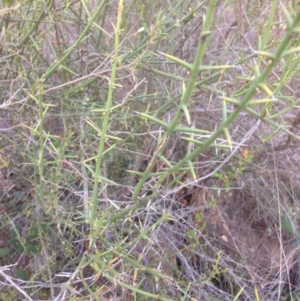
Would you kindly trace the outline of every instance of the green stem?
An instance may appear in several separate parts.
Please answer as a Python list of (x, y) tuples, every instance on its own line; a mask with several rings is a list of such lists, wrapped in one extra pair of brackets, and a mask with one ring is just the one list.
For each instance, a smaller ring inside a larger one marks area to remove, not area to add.
[(76, 41), (65, 53), (58, 61), (51, 66), (43, 76), (43, 80), (45, 80), (49, 78), (56, 70), (58, 68), (63, 64), (67, 57), (69, 57), (72, 52), (77, 48), (84, 40), (89, 35), (87, 34), (89, 30), (94, 23), (96, 19), (99, 15), (107, 1), (108, 0), (103, 0), (101, 4), (100, 4), (92, 18), (89, 21), (87, 25), (82, 32)]
[(289, 47), (289, 43), (292, 38), (295, 31), (299, 25), (300, 21), (300, 13), (298, 13), (295, 18), (291, 25), (287, 30), (286, 34), (274, 54), (274, 60), (270, 61), (269, 64), (261, 74), (256, 79), (249, 88), (247, 92), (241, 101), (239, 105), (207, 140), (199, 147), (189, 154), (172, 168), (166, 171), (161, 177), (157, 183), (159, 185), (171, 174), (175, 172), (185, 164), (188, 160), (192, 160), (196, 158), (199, 154), (208, 148), (220, 136), (224, 129), (229, 127), (247, 105), (251, 99), (255, 92), (257, 87), (261, 84), (264, 83), (270, 73), (280, 60), (282, 55), (287, 47)]
[(181, 102), (173, 118), (160, 142), (155, 151), (152, 159), (148, 165), (147, 169), (144, 172), (142, 177), (138, 183), (132, 197), (133, 201), (137, 203), (138, 196), (144, 184), (149, 177), (151, 172), (156, 165), (158, 159), (162, 154), (170, 138), (175, 131), (179, 123), (180, 118), (184, 112), (188, 104), (195, 86), (196, 80), (198, 76), (199, 70), (206, 48), (206, 41), (209, 34), (209, 30), (211, 26), (212, 20), (216, 6), (218, 0), (211, 0), (208, 7), (207, 16), (203, 19), (204, 21), (201, 33), (199, 39), (198, 49), (196, 55), (191, 71), (187, 86), (182, 96)]
[(91, 202), (90, 223), (90, 246), (92, 246), (95, 239), (94, 235), (95, 227), (96, 208), (98, 203), (98, 187), (101, 174), (100, 169), (102, 163), (106, 136), (110, 119), (110, 113), (112, 105), (113, 92), (115, 88), (115, 83), (118, 64), (119, 43), (119, 39), (121, 28), (122, 17), (123, 7), (123, 0), (119, 0), (117, 22), (115, 30), (114, 53), (113, 63), (111, 76), (110, 81), (108, 94), (106, 104), (106, 111), (104, 119), (102, 126), (102, 132), (99, 144), (98, 154), (96, 160), (96, 166), (94, 176), (94, 182), (93, 193)]

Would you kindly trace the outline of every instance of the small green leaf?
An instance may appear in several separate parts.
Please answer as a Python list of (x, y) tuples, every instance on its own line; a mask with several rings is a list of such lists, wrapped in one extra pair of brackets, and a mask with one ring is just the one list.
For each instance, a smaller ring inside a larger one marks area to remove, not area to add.
[(30, 279), (30, 276), (22, 270), (20, 269), (16, 269), (15, 272), (16, 276), (20, 279), (26, 281)]
[(36, 247), (32, 242), (28, 241), (27, 240), (25, 244), (26, 248), (26, 252), (27, 254), (31, 253), (35, 254), (38, 253), (38, 249)]
[(11, 249), (9, 248), (0, 248), (0, 257), (4, 257), (8, 255), (11, 251)]
[(221, 179), (225, 176), (221, 173), (218, 172), (214, 173), (214, 175), (212, 175), (216, 178)]
[(53, 144), (55, 148), (59, 148), (59, 147), (61, 143), (59, 139), (57, 139), (53, 141)]
[(195, 233), (193, 229), (192, 229), (188, 231), (188, 237), (190, 238), (194, 238), (195, 237)]
[(288, 234), (293, 235), (294, 235), (294, 231), (295, 232), (293, 227), (292, 222), (287, 216), (283, 216), (282, 218), (281, 216), (281, 228), (287, 232)]

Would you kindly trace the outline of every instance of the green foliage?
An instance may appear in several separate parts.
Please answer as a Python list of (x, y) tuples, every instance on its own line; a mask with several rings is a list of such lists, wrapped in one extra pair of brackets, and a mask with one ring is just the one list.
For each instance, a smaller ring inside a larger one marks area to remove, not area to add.
[(28, 281), (30, 278), (30, 276), (22, 270), (21, 269), (17, 269), (14, 271), (16, 276), (20, 279), (26, 281)]
[(288, 216), (282, 216), (281, 219), (281, 228), (287, 232), (290, 235), (294, 237), (291, 244), (292, 247), (295, 248), (299, 247), (300, 243), (300, 233), (298, 228), (295, 228), (294, 223)]
[(295, 230), (293, 226), (293, 224), (289, 217), (285, 216), (284, 215), (281, 219), (281, 225), (282, 229), (286, 231), (287, 233), (291, 235), (295, 235)]
[(19, 253), (25, 252), (27, 254), (31, 254), (29, 253), (35, 254), (39, 252), (39, 251), (37, 247), (39, 236), (39, 234), (37, 228), (31, 228), (29, 233), (28, 234), (25, 238), (22, 238), (21, 229), (19, 228), (14, 228), (16, 229), (11, 229), (10, 234), (10, 239), (8, 242), (10, 246), (14, 246), (14, 249)]
[(0, 251), (0, 257), (4, 257), (8, 255), (11, 251), (11, 249), (9, 248), (1, 248)]
[[(0, 190), (1, 236), (0, 257), (2, 266), (18, 263), (12, 273), (22, 281), (16, 284), (8, 271), (2, 282), (10, 286), (0, 297), (6, 300), (50, 298), (105, 300), (164, 300), (236, 300), (246, 289), (245, 296), (253, 296), (253, 288), (247, 283), (241, 288), (246, 277), (240, 277), (240, 271), (232, 271), (228, 285), (236, 288), (221, 292), (213, 283), (229, 272), (228, 261), (221, 251), (214, 249), (213, 255), (205, 253), (202, 245), (211, 243), (205, 236), (205, 222), (199, 211), (177, 205), (176, 192), (180, 187), (212, 189), (220, 196), (224, 187), (228, 193), (250, 171), (258, 178), (266, 171), (255, 163), (263, 153), (270, 153), (270, 144), (285, 141), (277, 150), (285, 150), (297, 140), (298, 117), (293, 117), (299, 105), (296, 88), (299, 70), (299, 34), (300, 14), (295, 11), (296, 3), (272, 1), (261, 3), (257, 1), (125, 1), (19, 1), (5, 0), (0, 6), (0, 91)], [(293, 248), (299, 247), (299, 234), (290, 217), (283, 215), (280, 227), (294, 238)], [(207, 209), (218, 208), (218, 197), (203, 195)], [(253, 165), (261, 174), (253, 172)], [(218, 184), (210, 184), (210, 178)]]

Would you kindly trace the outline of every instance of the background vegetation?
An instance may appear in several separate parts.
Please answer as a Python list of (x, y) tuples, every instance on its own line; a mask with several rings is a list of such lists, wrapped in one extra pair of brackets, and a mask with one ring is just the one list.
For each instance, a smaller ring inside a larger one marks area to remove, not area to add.
[(300, 15), (297, 1), (195, 0), (143, 1), (139, 0), (123, 1), (27, 1), (5, 0), (0, 5), (0, 194), (0, 300), (300, 300), (299, 233), (299, 87)]

